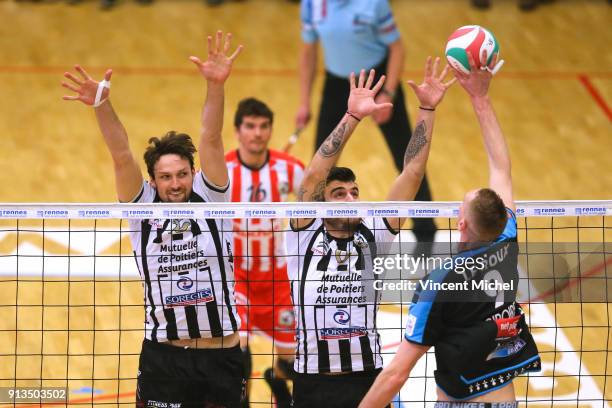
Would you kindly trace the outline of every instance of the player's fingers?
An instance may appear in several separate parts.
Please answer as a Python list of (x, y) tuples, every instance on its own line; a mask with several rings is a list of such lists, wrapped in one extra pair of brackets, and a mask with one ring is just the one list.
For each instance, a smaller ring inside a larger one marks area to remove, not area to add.
[(414, 90), (416, 91), (418, 87), (416, 83), (415, 82), (411, 80), (408, 80), (406, 81), (409, 86)]
[(80, 98), (77, 96), (71, 96), (65, 95), (61, 97), (63, 98), (61, 99), (71, 101), (77, 100)]
[(225, 37), (223, 51), (226, 56), (228, 52), (229, 52), (232, 35), (231, 33), (227, 33)]
[(374, 80), (375, 74), (375, 70), (373, 69), (372, 68), (369, 72), (369, 74), (365, 85), (366, 89), (371, 89)]
[(471, 53), (469, 52), (467, 52), (468, 63), (472, 71), (476, 70), (477, 68), (475, 62)]
[(389, 102), (385, 103), (377, 104), (375, 106), (375, 111), (378, 111), (386, 109), (393, 108), (393, 104)]
[(431, 76), (432, 63), (432, 59), (431, 56), (428, 56), (426, 60), (425, 67), (425, 77), (427, 77)]
[(189, 59), (191, 61), (198, 67), (203, 64), (202, 63), (200, 59), (198, 57), (194, 56), (190, 56)]
[(223, 36), (223, 32), (220, 30), (219, 29), (216, 33), (215, 46), (215, 53), (219, 53), (220, 51), (220, 47), (222, 42)]
[(243, 45), (239, 45), (232, 55), (229, 57), (232, 61), (239, 55), (243, 48)]
[(441, 58), (437, 57), (434, 60), (434, 61), (432, 69), (432, 75), (436, 75), (438, 71), (438, 67), (440, 59)]
[(66, 82), (61, 82), (62, 86), (70, 90), (78, 93), (79, 91), (79, 89), (73, 85)]
[(88, 74), (79, 64), (75, 65), (75, 68), (83, 78), (85, 80), (91, 80), (91, 78)]
[(105, 73), (104, 76), (104, 80), (109, 81), (111, 80), (112, 72), (113, 72), (112, 69), (108, 69)]
[(488, 63), (488, 67), (490, 70), (494, 69), (495, 66), (497, 62), (498, 58), (498, 53), (494, 53), (489, 64)]
[(79, 78), (75, 77), (72, 73), (68, 72), (65, 72), (64, 75), (67, 79), (69, 79), (75, 83), (81, 86), (84, 83)]
[(207, 36), (208, 50), (208, 54), (209, 56), (214, 53), (212, 38), (212, 36)]
[(446, 89), (447, 89), (451, 86), (457, 81), (457, 77), (455, 77), (443, 84)]
[(350, 90), (356, 89), (355, 88), (355, 73), (353, 72), (351, 72), (349, 76)]
[(485, 69), (487, 68), (487, 64), (488, 54), (486, 50), (483, 50), (481, 55), (480, 56), (480, 65), (482, 68), (480, 69)]
[(440, 82), (441, 81), (444, 80), (444, 79), (448, 74), (450, 68), (448, 64), (446, 64), (439, 77)]
[(364, 87), (365, 79), (365, 69), (361, 69), (360, 72), (359, 76), (358, 85), (359, 88), (363, 88)]
[[(386, 77), (387, 76), (383, 75), (381, 77), (375, 85), (373, 89), (372, 89), (375, 94), (376, 94), (381, 90), (386, 79)], [(373, 79), (373, 76), (372, 77)]]

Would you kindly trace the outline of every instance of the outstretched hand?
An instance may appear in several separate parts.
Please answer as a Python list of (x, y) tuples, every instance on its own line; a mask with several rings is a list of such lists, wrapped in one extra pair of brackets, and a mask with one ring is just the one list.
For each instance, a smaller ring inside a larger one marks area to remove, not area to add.
[[(500, 69), (503, 64), (503, 60), (498, 61), (498, 55), (494, 54), (489, 65), (485, 65), (481, 68), (477, 67), (471, 53), (467, 53), (470, 70), (468, 74), (455, 70), (454, 74), (461, 85), (468, 93), (472, 97), (481, 97), (487, 95), (490, 82), (494, 74)], [(488, 57), (485, 50), (483, 53), (482, 60), (486, 61)]]
[(244, 47), (240, 44), (232, 54), (228, 56), (230, 49), (230, 45), (232, 34), (228, 32), (223, 39), (223, 32), (219, 30), (216, 34), (214, 45), (212, 37), (208, 35), (208, 57), (206, 61), (201, 61), (197, 56), (190, 56), (189, 58), (198, 68), (200, 72), (207, 81), (221, 84), (226, 81), (230, 74), (233, 62)]
[(365, 70), (361, 69), (357, 85), (355, 81), (355, 72), (350, 73), (350, 92), (348, 102), (348, 111), (360, 118), (362, 118), (380, 110), (393, 107), (393, 104), (389, 102), (385, 103), (376, 103), (374, 99), (384, 84), (385, 76), (383, 75), (376, 84), (372, 87), (375, 75), (374, 69), (370, 70), (367, 81), (365, 77)]
[[(71, 101), (78, 100), (87, 105), (93, 106), (96, 100), (96, 96), (100, 82), (93, 80), (85, 70), (79, 65), (75, 65), (75, 70), (80, 74), (80, 78), (69, 72), (64, 72), (64, 77), (73, 82), (66, 82), (62, 81), (62, 86), (77, 93), (77, 95), (64, 95), (62, 99)], [(100, 101), (104, 101), (109, 97), (110, 93), (109, 87), (104, 87), (100, 96)], [(112, 74), (112, 69), (108, 69), (104, 75), (104, 80), (110, 82)]]
[(443, 82), (449, 71), (449, 67), (447, 64), (438, 76), (438, 66), (440, 61), (440, 57), (436, 57), (432, 65), (432, 58), (430, 55), (426, 61), (423, 82), (419, 85), (410, 80), (406, 82), (413, 89), (419, 101), (421, 107), (433, 109), (441, 102), (447, 90), (458, 80), (454, 78), (446, 82)]

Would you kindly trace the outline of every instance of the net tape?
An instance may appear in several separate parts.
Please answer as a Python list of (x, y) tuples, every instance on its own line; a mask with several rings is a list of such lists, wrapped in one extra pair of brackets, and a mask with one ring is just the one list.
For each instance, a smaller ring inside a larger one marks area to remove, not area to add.
[[(131, 203), (127, 204), (109, 203), (0, 203), (0, 219), (137, 219), (160, 218), (277, 218), (290, 217), (301, 218), (350, 217), (369, 217), (452, 218), (458, 217), (461, 202), (379, 202), (362, 201), (349, 203), (327, 202), (303, 202), (257, 203), (255, 209), (253, 203), (159, 203), (151, 204)], [(583, 201), (517, 201), (516, 216), (521, 217), (608, 216), (612, 215), (612, 200), (585, 200)]]

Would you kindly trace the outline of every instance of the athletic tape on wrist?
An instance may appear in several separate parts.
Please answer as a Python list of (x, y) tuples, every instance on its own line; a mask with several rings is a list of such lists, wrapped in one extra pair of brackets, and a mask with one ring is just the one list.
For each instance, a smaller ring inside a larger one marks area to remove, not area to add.
[(110, 89), (110, 85), (111, 85), (110, 81), (104, 80), (103, 80), (98, 83), (96, 94), (94, 101), (93, 107), (97, 107), (99, 106), (106, 101), (107, 98), (103, 99), (104, 100), (101, 99), (103, 92), (104, 88)]
[(485, 70), (490, 72), (493, 76), (494, 75), (501, 69), (505, 62), (504, 60), (499, 60), (493, 68), (493, 69), (487, 66), (483, 66), (482, 65), (481, 70)]

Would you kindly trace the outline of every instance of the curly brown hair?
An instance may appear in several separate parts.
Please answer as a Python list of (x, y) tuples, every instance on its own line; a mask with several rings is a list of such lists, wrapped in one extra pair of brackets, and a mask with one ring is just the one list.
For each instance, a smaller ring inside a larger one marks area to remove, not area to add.
[(168, 154), (175, 154), (184, 159), (188, 160), (192, 169), (194, 168), (194, 155), (196, 149), (190, 136), (186, 134), (173, 131), (169, 131), (162, 138), (154, 137), (150, 138), (148, 142), (149, 144), (144, 154), (144, 160), (146, 164), (148, 173), (151, 179), (155, 179), (154, 174), (154, 169), (155, 165), (161, 156)]

